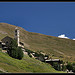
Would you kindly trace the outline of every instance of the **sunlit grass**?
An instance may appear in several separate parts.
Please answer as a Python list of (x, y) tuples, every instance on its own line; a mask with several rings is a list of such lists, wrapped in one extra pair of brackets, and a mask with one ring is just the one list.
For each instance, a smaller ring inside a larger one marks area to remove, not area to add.
[(2, 69), (7, 72), (14, 73), (57, 73), (62, 71), (56, 71), (56, 70), (52, 68), (52, 66), (46, 63), (44, 63), (40, 61), (33, 58), (31, 58), (27, 55), (24, 56), (22, 60), (15, 59), (11, 57), (7, 54), (0, 52), (0, 69)]

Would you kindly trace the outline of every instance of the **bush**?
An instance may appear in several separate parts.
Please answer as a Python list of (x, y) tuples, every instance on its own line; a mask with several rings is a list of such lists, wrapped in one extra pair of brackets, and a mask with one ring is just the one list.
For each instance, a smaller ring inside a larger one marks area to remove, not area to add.
[(62, 71), (66, 71), (66, 67), (63, 63), (62, 67)]
[(73, 69), (72, 64), (69, 62), (66, 66), (66, 67), (69, 71)]
[(72, 70), (75, 74), (75, 63), (73, 63), (72, 66), (73, 67)]
[(34, 56), (36, 57), (40, 57), (44, 59), (44, 55), (39, 52), (37, 53), (38, 52), (34, 52), (28, 49), (25, 49), (26, 52), (28, 52), (29, 57), (32, 57), (30, 53), (35, 53)]
[(59, 64), (57, 62), (53, 62), (53, 67), (55, 70), (59, 70)]
[(63, 60), (60, 60), (60, 64), (63, 64), (64, 63)]
[(75, 74), (75, 65), (72, 70)]
[(71, 69), (75, 74), (75, 63), (69, 63), (67, 64), (67, 68), (70, 72)]
[(30, 53), (34, 53), (34, 52), (28, 49), (25, 49), (26, 53), (27, 51), (29, 56)]
[(32, 57), (31, 53), (30, 55), (29, 53), (29, 57)]
[(36, 57), (39, 57), (39, 55), (36, 51), (34, 56)]
[(45, 57), (50, 57), (47, 55), (45, 55)]

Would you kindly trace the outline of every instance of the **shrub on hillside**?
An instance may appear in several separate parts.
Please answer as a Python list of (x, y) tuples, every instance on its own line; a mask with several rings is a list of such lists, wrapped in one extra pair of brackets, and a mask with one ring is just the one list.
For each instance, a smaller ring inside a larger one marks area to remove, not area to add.
[(50, 57), (47, 55), (45, 55), (45, 57)]
[(35, 56), (34, 54), (35, 57), (40, 57), (40, 56), (44, 57), (44, 55), (40, 53), (35, 52)]
[(62, 67), (62, 71), (66, 71), (66, 67), (63, 63)]
[(72, 64), (69, 62), (66, 66), (66, 67), (69, 71), (73, 69)]
[(64, 64), (63, 60), (60, 60), (60, 64)]
[(59, 70), (59, 67), (57, 62), (54, 62), (53, 64), (53, 68), (57, 70)]
[(75, 74), (75, 63), (73, 63), (72, 66), (73, 67), (72, 70)]
[(30, 53), (34, 53), (34, 52), (28, 49), (25, 49), (26, 53), (27, 51), (29, 56)]
[(27, 51), (30, 58), (31, 57), (33, 56), (30, 54), (34, 53), (33, 55), (35, 58), (36, 56), (38, 60), (43, 61), (44, 61), (44, 58), (45, 56), (39, 52), (34, 52), (28, 49), (25, 49), (26, 53)]
[(31, 53), (30, 55), (29, 53), (29, 57), (32, 57)]

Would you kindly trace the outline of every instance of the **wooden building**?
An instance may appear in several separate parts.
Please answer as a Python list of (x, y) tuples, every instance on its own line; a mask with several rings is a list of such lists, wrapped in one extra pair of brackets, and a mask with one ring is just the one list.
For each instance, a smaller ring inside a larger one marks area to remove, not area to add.
[[(2, 50), (7, 50), (11, 43), (13, 39), (14, 38), (12, 38), (8, 36), (4, 37), (0, 42), (0, 48), (2, 48)], [(17, 41), (18, 47), (21, 47), (23, 51), (25, 51), (24, 47), (24, 43), (19, 41), (19, 30), (16, 26), (15, 31), (15, 35), (14, 39)]]

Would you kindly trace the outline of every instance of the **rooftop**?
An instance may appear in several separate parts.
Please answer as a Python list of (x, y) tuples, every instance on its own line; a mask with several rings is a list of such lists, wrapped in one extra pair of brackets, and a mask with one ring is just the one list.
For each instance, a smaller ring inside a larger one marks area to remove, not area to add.
[(48, 60), (44, 60), (47, 61), (60, 61), (60, 59), (50, 59)]

